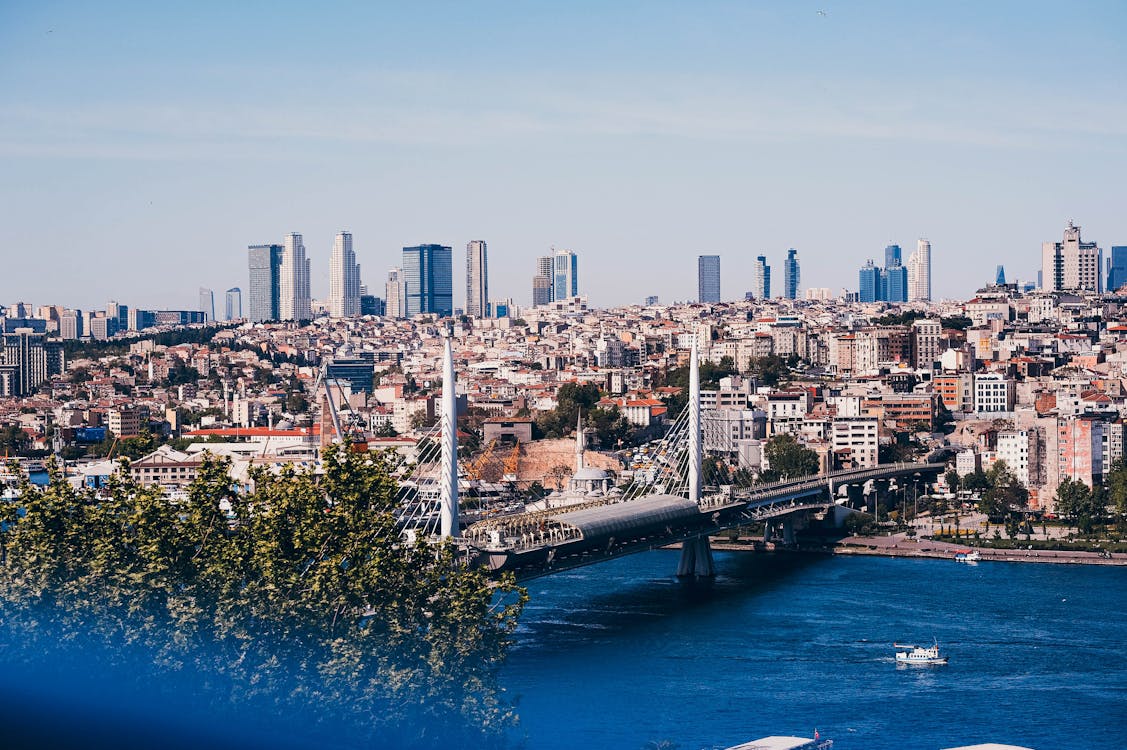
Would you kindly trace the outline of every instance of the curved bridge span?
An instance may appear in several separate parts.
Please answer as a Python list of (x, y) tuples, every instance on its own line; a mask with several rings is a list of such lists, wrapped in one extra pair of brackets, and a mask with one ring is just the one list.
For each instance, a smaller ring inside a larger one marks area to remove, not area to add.
[(848, 487), (901, 478), (921, 479), (943, 472), (944, 464), (903, 463), (846, 471), (702, 495), (698, 502), (679, 495), (655, 494), (624, 502), (595, 502), (521, 514), (476, 523), (464, 531), (463, 541), (472, 562), (496, 571), (513, 571), (521, 581), (680, 542), (685, 542), (680, 574), (711, 575), (711, 560), (708, 550), (708, 537), (730, 528), (755, 522), (793, 519), (797, 515), (824, 511), (837, 504), (837, 493)]

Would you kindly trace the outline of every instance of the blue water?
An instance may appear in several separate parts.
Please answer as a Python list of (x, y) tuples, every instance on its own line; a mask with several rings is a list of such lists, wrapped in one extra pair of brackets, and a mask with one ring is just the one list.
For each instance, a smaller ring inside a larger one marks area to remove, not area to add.
[[(835, 750), (935, 749), (991, 741), (1049, 750), (1127, 748), (1127, 567), (986, 563), (969, 566), (941, 560), (716, 554), (719, 575), (711, 584), (686, 585), (672, 576), (679, 552), (657, 551), (531, 581), (529, 602), (503, 680), (508, 691), (519, 698), (520, 732), (531, 750), (584, 747), (640, 749), (648, 742), (670, 741), (682, 749), (721, 748), (771, 734), (813, 735), (814, 728), (835, 741)], [(898, 667), (893, 661), (893, 641), (930, 642), (935, 637), (951, 660), (946, 667)]]

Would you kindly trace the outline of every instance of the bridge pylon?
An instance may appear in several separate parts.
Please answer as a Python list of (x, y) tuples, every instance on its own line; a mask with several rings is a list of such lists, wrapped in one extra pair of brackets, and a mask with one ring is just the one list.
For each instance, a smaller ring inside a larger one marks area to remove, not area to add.
[[(695, 335), (691, 349), (690, 360), (688, 412), (688, 499), (700, 506), (702, 462), (702, 443), (699, 370), (699, 350)], [(681, 557), (677, 572), (677, 576), (713, 577), (715, 573), (708, 534), (683, 541)]]
[(443, 364), (443, 383), (440, 420), (441, 424), (440, 530), (442, 538), (459, 537), (457, 455), (457, 399), (451, 335), (447, 334), (444, 341)]

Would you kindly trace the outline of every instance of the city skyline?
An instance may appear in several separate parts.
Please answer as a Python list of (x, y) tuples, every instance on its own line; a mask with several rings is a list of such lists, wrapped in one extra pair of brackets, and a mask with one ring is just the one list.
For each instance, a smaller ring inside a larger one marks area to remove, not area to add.
[[(569, 247), (590, 260), (582, 289), (593, 305), (614, 306), (655, 294), (666, 300), (691, 300), (695, 291), (687, 274), (637, 273), (656, 258), (672, 267), (721, 250), (727, 277), (750, 289), (755, 254), (799, 249), (808, 287), (835, 287), (889, 240), (927, 236), (937, 249), (932, 297), (963, 297), (1005, 265), (1012, 279), (1035, 280), (1040, 246), (1072, 218), (1103, 248), (1127, 245), (1127, 230), (1117, 206), (1118, 177), (1127, 161), (1122, 75), (1127, 59), (1117, 33), (1127, 22), (1124, 5), (1106, 2), (1017, 13), (1007, 8), (911, 8), (864, 2), (819, 15), (806, 8), (702, 4), (691, 9), (594, 7), (439, 15), (412, 8), (341, 6), (346, 25), (312, 8), (282, 4), (268, 20), (247, 9), (199, 9), (189, 18), (173, 7), (108, 13), (76, 3), (6, 6), (0, 25), (0, 86), (13, 105), (0, 114), (0, 144), (10, 180), (1, 186), (10, 259), (0, 286), (0, 299), (26, 297), (90, 308), (115, 295), (143, 308), (192, 306), (198, 287), (221, 289), (246, 283), (242, 249), (300, 226), (308, 240), (312, 297), (327, 298), (331, 239), (340, 226), (351, 227), (359, 263), (371, 270), (395, 266), (399, 249), (423, 238), (458, 247), (479, 236), (490, 243), (494, 297), (528, 298), (528, 266), (550, 246)], [(301, 36), (309, 54), (263, 60), (246, 38)], [(584, 37), (583, 59), (548, 60), (531, 52), (569, 44), (575, 33)], [(407, 41), (424, 32), (443, 49), (423, 59), (408, 54)], [(485, 28), (496, 32), (487, 52), (469, 42)], [(1083, 44), (1060, 46), (1059, 28), (1084, 36)], [(729, 39), (702, 32), (716, 27), (742, 30)], [(43, 274), (43, 257), (51, 257), (63, 273)], [(318, 185), (317, 191), (292, 190), (294, 180)], [(642, 18), (648, 33), (631, 33)], [(459, 283), (454, 305), (465, 306)]]

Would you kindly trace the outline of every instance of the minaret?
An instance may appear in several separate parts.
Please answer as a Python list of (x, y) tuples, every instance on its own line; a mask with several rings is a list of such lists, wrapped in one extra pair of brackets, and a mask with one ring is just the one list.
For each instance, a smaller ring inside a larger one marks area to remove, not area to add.
[(441, 485), (440, 508), (440, 534), (445, 538), (459, 536), (458, 505), (457, 447), (457, 406), (452, 348), (452, 337), (448, 334), (445, 338), (444, 348), (441, 429)]
[(575, 470), (576, 474), (585, 468), (584, 460), (585, 444), (585, 436), (582, 427), (581, 409), (577, 418), (576, 441), (576, 466)]

